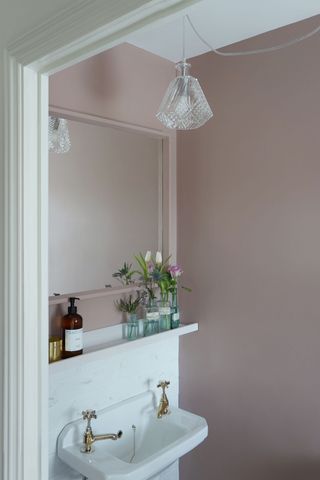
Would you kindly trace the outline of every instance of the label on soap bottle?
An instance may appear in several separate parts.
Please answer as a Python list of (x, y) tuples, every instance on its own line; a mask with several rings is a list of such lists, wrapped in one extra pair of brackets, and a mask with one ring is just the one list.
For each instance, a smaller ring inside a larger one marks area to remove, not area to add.
[(65, 351), (74, 352), (74, 351), (78, 351), (83, 349), (83, 328), (79, 329), (74, 329), (70, 330), (66, 329), (65, 332)]
[(180, 315), (179, 312), (175, 312), (177, 313), (173, 313), (172, 316), (172, 320), (175, 322), (179, 320), (180, 319)]

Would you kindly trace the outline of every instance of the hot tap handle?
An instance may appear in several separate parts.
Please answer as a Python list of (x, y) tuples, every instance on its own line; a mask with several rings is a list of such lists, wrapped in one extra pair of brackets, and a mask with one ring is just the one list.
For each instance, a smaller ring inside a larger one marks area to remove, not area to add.
[(167, 389), (170, 384), (170, 381), (162, 380), (164, 381), (159, 381), (158, 385), (156, 386), (159, 388), (161, 387), (164, 391), (166, 387)]

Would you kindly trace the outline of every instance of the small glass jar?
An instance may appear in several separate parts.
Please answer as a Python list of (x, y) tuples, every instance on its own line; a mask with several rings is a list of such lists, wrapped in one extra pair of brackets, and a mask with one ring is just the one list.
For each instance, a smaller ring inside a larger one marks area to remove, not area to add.
[(137, 314), (135, 313), (129, 313), (128, 316), (128, 323), (129, 323), (137, 321)]
[(172, 293), (172, 297), (171, 316), (171, 329), (174, 329), (179, 327), (180, 325), (180, 313), (177, 298), (177, 290), (174, 290)]
[(171, 309), (170, 302), (166, 301), (159, 301), (158, 304), (160, 319), (160, 331), (163, 331), (170, 330), (171, 326)]
[(139, 338), (139, 322), (137, 321), (131, 321), (133, 322), (128, 322), (126, 326), (126, 338), (129, 340), (134, 340), (138, 338)]
[(144, 336), (149, 336), (154, 334), (159, 333), (159, 318), (160, 320), (159, 310), (157, 306), (151, 306), (146, 308), (146, 317), (144, 321)]
[(125, 337), (129, 340), (134, 340), (138, 338), (139, 336), (139, 322), (137, 319), (137, 314), (135, 313), (128, 313), (127, 316), (127, 322), (125, 325)]

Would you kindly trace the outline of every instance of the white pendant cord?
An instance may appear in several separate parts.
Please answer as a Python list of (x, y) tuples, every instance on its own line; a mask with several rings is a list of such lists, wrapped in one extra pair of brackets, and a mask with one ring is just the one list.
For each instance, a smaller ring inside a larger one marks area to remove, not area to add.
[(276, 51), (293, 45), (298, 43), (309, 38), (314, 35), (320, 31), (320, 25), (308, 33), (300, 37), (294, 39), (290, 41), (271, 47), (253, 50), (244, 51), (240, 52), (222, 52), (213, 48), (201, 35), (196, 28), (190, 19), (189, 15), (185, 15), (192, 29), (201, 42), (207, 46), (211, 51), (219, 55), (224, 56), (237, 56), (252, 55)]
[(186, 16), (183, 16), (182, 21), (182, 59), (185, 64), (186, 61), (186, 55), (185, 38), (185, 20)]

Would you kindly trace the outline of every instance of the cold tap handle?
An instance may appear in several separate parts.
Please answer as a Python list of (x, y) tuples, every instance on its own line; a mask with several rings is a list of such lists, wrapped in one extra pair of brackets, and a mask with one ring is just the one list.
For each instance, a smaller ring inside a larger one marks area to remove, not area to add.
[(170, 384), (170, 381), (162, 380), (164, 381), (159, 381), (158, 386), (157, 384), (157, 388), (162, 388), (163, 390), (164, 391), (166, 387), (167, 389)]
[(90, 429), (91, 427), (91, 419), (95, 419), (97, 418), (96, 411), (94, 410), (88, 409), (83, 411), (82, 410), (82, 415), (84, 420), (87, 420), (87, 429)]
[(82, 415), (84, 420), (88, 419), (89, 420), (93, 419), (92, 418), (96, 419), (97, 418), (96, 411), (94, 410), (89, 409), (82, 411)]

